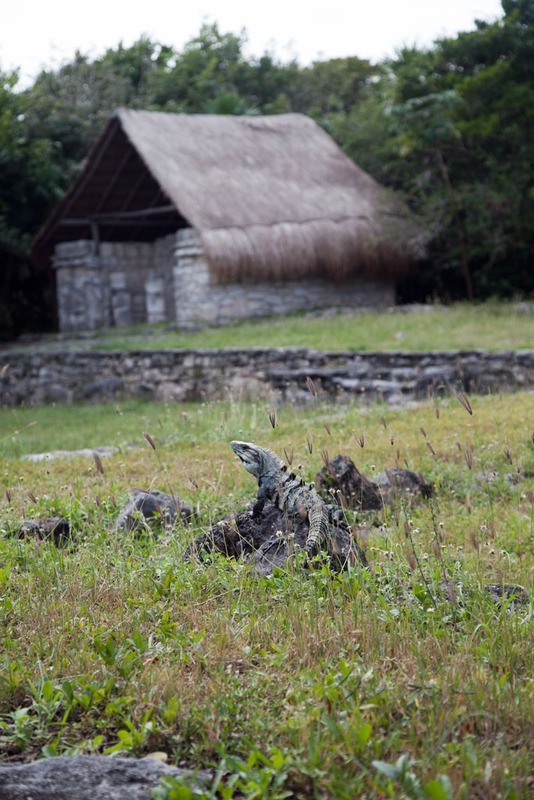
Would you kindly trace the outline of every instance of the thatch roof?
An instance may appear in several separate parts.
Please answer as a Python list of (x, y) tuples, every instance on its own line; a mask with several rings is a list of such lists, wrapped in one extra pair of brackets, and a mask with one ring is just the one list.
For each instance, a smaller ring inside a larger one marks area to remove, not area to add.
[(340, 281), (352, 275), (395, 278), (404, 275), (417, 256), (417, 229), (399, 200), (351, 161), (322, 129), (307, 116), (296, 114), (256, 117), (172, 114), (119, 109), (90, 153), (85, 166), (36, 239), (33, 250), (36, 258), (49, 256), (56, 242), (87, 237), (97, 224), (100, 240), (152, 239), (188, 224), (199, 231), (211, 273), (220, 281), (267, 278), (289, 280), (317, 274)]

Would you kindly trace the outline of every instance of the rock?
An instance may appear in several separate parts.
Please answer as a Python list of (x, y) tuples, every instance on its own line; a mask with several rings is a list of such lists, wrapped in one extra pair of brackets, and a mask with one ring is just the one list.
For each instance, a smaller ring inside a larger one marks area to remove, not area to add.
[[(303, 548), (309, 531), (308, 519), (302, 519), (292, 523), (273, 503), (267, 501), (261, 514), (254, 518), (249, 510), (224, 519), (214, 525), (207, 534), (197, 538), (186, 550), (185, 558), (202, 557), (215, 551), (232, 558), (243, 558), (262, 576), (270, 575), (276, 567), (283, 568), (295, 551), (295, 545)], [(364, 566), (368, 566), (365, 554), (354, 538), (351, 529), (343, 523), (337, 521), (330, 526), (328, 548), (331, 568), (335, 571), (339, 571), (359, 562)]]
[(393, 505), (401, 499), (406, 499), (410, 500), (422, 498), (429, 498), (433, 493), (434, 489), (433, 484), (425, 482), (423, 477), (409, 470), (401, 468), (387, 468), (376, 477), (374, 482), (380, 493), (383, 505)]
[(430, 497), (433, 492), (433, 485), (426, 482), (422, 477), (407, 469), (395, 468), (388, 468), (372, 480), (359, 472), (349, 456), (337, 455), (317, 474), (315, 480), (317, 488), (325, 495), (332, 497), (341, 505), (356, 510), (366, 511), (377, 510), (393, 505), (401, 498), (410, 499), (417, 497)]
[(95, 458), (95, 454), (101, 457), (109, 456), (116, 452), (121, 448), (109, 446), (103, 446), (92, 449), (86, 448), (71, 451), (61, 450), (53, 451), (42, 453), (29, 454), (21, 456), (21, 460), (25, 460), (33, 462), (37, 462), (58, 459), (67, 459), (81, 457), (86, 457)]
[(149, 758), (138, 759), (118, 758), (107, 756), (85, 756), (79, 755), (48, 758), (25, 764), (0, 765), (0, 797), (4, 800), (125, 800), (150, 800), (153, 791), (162, 776), (169, 775), (176, 779), (189, 779), (196, 784), (208, 783), (211, 777), (206, 773), (195, 775), (182, 769), (165, 764), (158, 760)]
[(379, 510), (383, 508), (383, 501), (379, 489), (366, 477), (358, 471), (351, 459), (347, 456), (337, 455), (316, 475), (315, 482), (318, 490), (329, 497), (331, 503), (333, 497), (338, 504), (352, 509), (365, 511), (370, 510)]
[(71, 392), (61, 384), (56, 382), (52, 382), (43, 386), (42, 397), (42, 402), (55, 403), (69, 403), (72, 399), (72, 392)]
[[(525, 589), (517, 585), (507, 584), (485, 584), (483, 588), (485, 592), (489, 594), (490, 598), (499, 606), (504, 602), (509, 603), (511, 608), (515, 608), (516, 605), (524, 605), (529, 603), (530, 599), (528, 594)], [(462, 605), (464, 600), (468, 598), (471, 593), (469, 589), (463, 585), (461, 581), (442, 580), (440, 583), (440, 588), (443, 592), (446, 599), (453, 605)]]
[(98, 402), (115, 400), (121, 396), (124, 390), (124, 383), (122, 379), (117, 377), (110, 377), (95, 380), (84, 384), (81, 390), (81, 399), (88, 400), (93, 400)]
[(521, 587), (517, 585), (507, 584), (485, 584), (484, 589), (499, 606), (503, 602), (510, 602), (511, 606), (528, 604), (530, 600), (528, 593)]
[(52, 539), (57, 548), (71, 539), (71, 530), (69, 521), (65, 518), (61, 517), (51, 517), (34, 520), (25, 520), (15, 533), (19, 539), (30, 537), (42, 540)]
[(131, 500), (120, 512), (117, 522), (117, 530), (131, 531), (143, 529), (150, 530), (159, 527), (168, 527), (173, 525), (178, 514), (187, 523), (193, 515), (193, 509), (177, 495), (170, 495), (157, 490), (147, 491), (138, 490), (133, 492)]

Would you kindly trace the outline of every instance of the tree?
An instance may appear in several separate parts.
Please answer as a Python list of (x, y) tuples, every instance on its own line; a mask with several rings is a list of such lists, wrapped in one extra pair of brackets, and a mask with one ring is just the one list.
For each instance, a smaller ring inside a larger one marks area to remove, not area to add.
[(402, 188), (414, 208), (426, 218), (433, 233), (428, 270), (423, 271), (423, 283), (445, 298), (524, 294), (534, 291), (534, 278), (529, 261), (534, 239), (534, 84), (533, 80), (534, 36), (531, 2), (504, 0), (505, 18), (493, 24), (477, 23), (476, 30), (438, 42), (431, 51), (404, 50), (388, 66), (392, 74), (390, 98), (384, 103), (387, 163), (392, 184)]
[(41, 276), (34, 276), (28, 261), (29, 244), (51, 205), (58, 198), (59, 168), (55, 160), (54, 144), (49, 139), (32, 136), (27, 119), (27, 95), (14, 91), (18, 81), (18, 72), (0, 73), (0, 256), (2, 271), (2, 281), (0, 285), (0, 338), (10, 337), (29, 327), (35, 330), (52, 323), (52, 307), (48, 308), (43, 293), (46, 282)]

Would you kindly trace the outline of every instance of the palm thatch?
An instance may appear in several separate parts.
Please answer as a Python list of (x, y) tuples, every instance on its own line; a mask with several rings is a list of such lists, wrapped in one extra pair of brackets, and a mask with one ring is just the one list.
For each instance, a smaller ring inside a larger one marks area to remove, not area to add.
[[(160, 190), (160, 197), (167, 197), (182, 221), (198, 230), (212, 277), (219, 282), (274, 279), (288, 281), (317, 275), (339, 282), (353, 276), (394, 279), (403, 277), (420, 254), (420, 233), (401, 201), (353, 163), (326, 133), (308, 117), (299, 114), (253, 117), (172, 114), (119, 109), (111, 123), (132, 148)], [(114, 140), (108, 129), (89, 157), (85, 170), (64, 200), (61, 207), (42, 234), (41, 245), (66, 216), (76, 216), (76, 205), (97, 181), (105, 163), (105, 142), (113, 142), (117, 154), (117, 135)], [(86, 201), (84, 212), (91, 217)]]

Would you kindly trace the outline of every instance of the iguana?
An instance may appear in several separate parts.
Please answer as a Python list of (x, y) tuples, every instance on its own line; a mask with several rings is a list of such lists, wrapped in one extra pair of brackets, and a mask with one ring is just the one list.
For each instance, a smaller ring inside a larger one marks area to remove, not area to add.
[(258, 483), (258, 496), (252, 512), (254, 517), (260, 515), (267, 500), (269, 500), (290, 517), (308, 518), (309, 532), (303, 549), (308, 556), (314, 556), (325, 546), (329, 535), (330, 514), (328, 507), (312, 485), (307, 485), (302, 478), (292, 473), (280, 458), (270, 450), (254, 444), (240, 441), (231, 441), (230, 446), (242, 462), (246, 470), (256, 478)]

